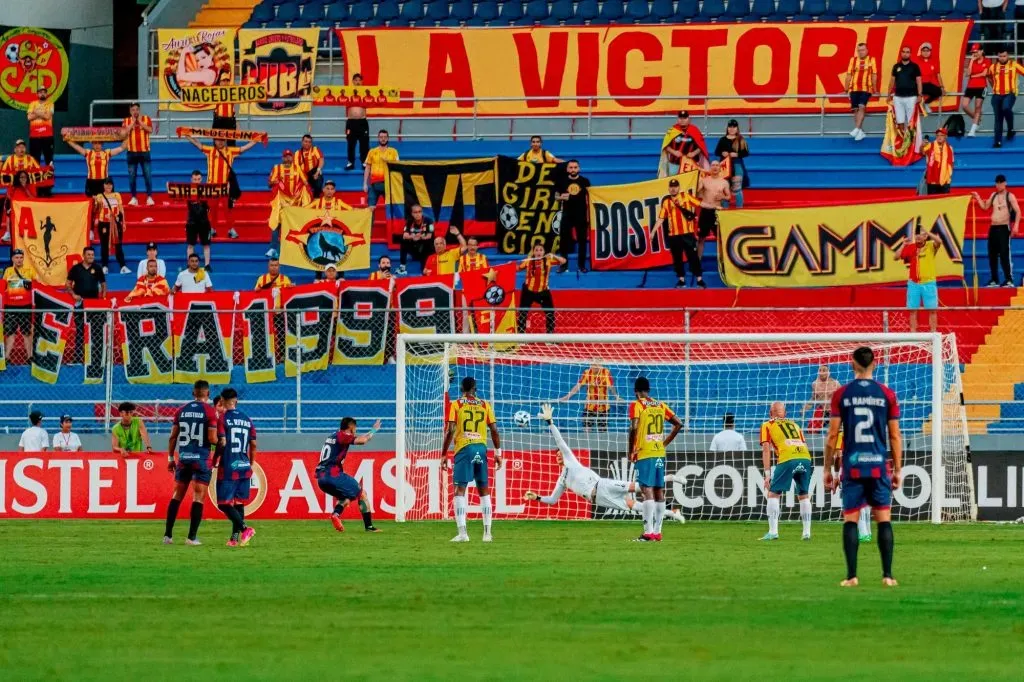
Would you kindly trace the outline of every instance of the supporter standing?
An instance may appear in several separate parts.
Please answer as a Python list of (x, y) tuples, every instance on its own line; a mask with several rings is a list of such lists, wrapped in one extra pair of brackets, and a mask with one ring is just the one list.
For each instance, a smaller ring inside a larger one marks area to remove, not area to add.
[(103, 192), (94, 197), (96, 226), (100, 241), (101, 261), (104, 273), (108, 273), (110, 251), (112, 246), (118, 264), (120, 268), (120, 274), (128, 274), (132, 271), (127, 267), (123, 246), (124, 226), (124, 205), (120, 193), (114, 191), (114, 181), (109, 177), (103, 180)]
[(967, 78), (965, 90), (962, 99), (962, 109), (972, 120), (971, 126), (967, 133), (967, 137), (974, 137), (979, 129), (982, 113), (982, 107), (986, 88), (988, 81), (988, 73), (991, 64), (985, 56), (980, 44), (976, 43), (971, 47), (971, 56), (967, 66)]
[(932, 43), (926, 42), (919, 47), (919, 58), (918, 65), (921, 71), (922, 82), (921, 91), (924, 98), (924, 109), (931, 114), (930, 104), (941, 99), (946, 93), (939, 68), (938, 59), (932, 57)]
[(72, 149), (85, 158), (87, 173), (84, 191), (85, 195), (91, 198), (103, 192), (103, 181), (109, 177), (109, 163), (111, 158), (121, 153), (125, 148), (124, 144), (109, 150), (104, 150), (102, 142), (98, 141), (91, 142), (91, 149), (87, 150), (77, 143), (71, 140), (65, 135), (63, 139)]
[(281, 211), (285, 206), (303, 206), (310, 202), (309, 190), (306, 179), (306, 174), (293, 162), (294, 156), (291, 150), (285, 149), (282, 153), (281, 163), (274, 166), (268, 179), (268, 186), (274, 193), (271, 203), (271, 212), (268, 225), (271, 231), (271, 248), (277, 250), (280, 245)]
[(713, 437), (709, 448), (711, 452), (746, 452), (747, 446), (744, 436), (735, 430), (735, 418), (733, 413), (728, 412), (723, 415), (723, 428)]
[(922, 149), (926, 161), (925, 180), (928, 195), (949, 194), (953, 172), (954, 162), (954, 152), (947, 139), (947, 129), (939, 128), (936, 132), (935, 142), (927, 142)]
[[(977, 192), (972, 192), (972, 197), (982, 210), (991, 210), (991, 223), (988, 235), (988, 254), (990, 269), (990, 280), (987, 287), (995, 287), (1001, 285), (1005, 287), (1013, 287), (1014, 283), (1010, 245), (1011, 236), (1018, 233), (1021, 215), (1019, 203), (1015, 196), (1007, 190), (1006, 175), (1000, 174), (995, 177), (995, 190), (988, 199), (982, 200)], [(1004, 276), (1000, 281), (999, 274), (1001, 264)]]
[(893, 105), (895, 122), (904, 135), (910, 123), (914, 117), (915, 109), (922, 96), (922, 77), (920, 68), (915, 62), (911, 61), (911, 47), (903, 46), (900, 52), (900, 59), (892, 68), (888, 96)]
[[(185, 229), (186, 237), (186, 249), (187, 259), (191, 257), (197, 244), (201, 246), (204, 254), (204, 266), (208, 271), (210, 267), (212, 228), (210, 217), (210, 207), (207, 199), (196, 196), (190, 196), (186, 203), (187, 213)], [(193, 170), (190, 180), (193, 185), (198, 185), (204, 181), (200, 170)]]
[(385, 129), (378, 132), (378, 146), (368, 152), (364, 161), (364, 182), (363, 189), (367, 194), (367, 206), (372, 209), (376, 206), (378, 199), (384, 196), (384, 182), (387, 170), (387, 163), (398, 162), (399, 158), (398, 150), (389, 145), (389, 134)]
[(701, 208), (698, 220), (698, 259), (702, 259), (706, 239), (714, 232), (717, 236), (718, 224), (717, 212), (724, 202), (728, 204), (731, 197), (730, 183), (721, 176), (721, 164), (717, 161), (712, 161), (709, 171), (701, 174), (698, 186), (698, 194)]
[(334, 180), (327, 180), (324, 184), (322, 196), (311, 201), (306, 207), (320, 210), (331, 211), (350, 210), (353, 208), (336, 195), (336, 186)]
[(73, 418), (69, 415), (65, 414), (60, 417), (60, 431), (54, 434), (52, 441), (52, 448), (54, 452), (79, 452), (83, 450), (83, 446), (78, 435), (71, 430), (73, 425)]
[(1006, 49), (1002, 49), (998, 54), (995, 62), (991, 64), (988, 77), (992, 88), (992, 107), (995, 118), (993, 148), (1000, 148), (1002, 144), (1004, 122), (1007, 128), (1007, 141), (1012, 140), (1015, 136), (1013, 110), (1018, 92), (1018, 76), (1024, 72), (1024, 67), (1015, 61), (1009, 59), (1009, 55)]
[(233, 169), (233, 164), (237, 156), (241, 155), (257, 144), (257, 140), (251, 140), (242, 147), (230, 147), (226, 145), (226, 141), (221, 139), (214, 139), (212, 145), (201, 144), (190, 135), (185, 135), (185, 139), (192, 143), (207, 158), (207, 182), (211, 184), (228, 184), (233, 197), (228, 200), (228, 207), (232, 208), (236, 199), (240, 196), (237, 178)]
[(69, 270), (66, 288), (73, 298), (76, 310), (74, 316), (76, 332), (72, 357), (75, 361), (80, 361), (84, 358), (82, 352), (84, 327), (83, 300), (93, 300), (105, 298), (107, 291), (104, 270), (95, 261), (95, 249), (91, 246), (85, 246), (82, 255), (82, 261), (76, 264)]
[(15, 174), (19, 171), (25, 171), (29, 172), (42, 170), (39, 162), (31, 155), (27, 153), (24, 139), (16, 139), (14, 147), (13, 154), (7, 157), (0, 166), (0, 172), (7, 174)]
[(427, 260), (434, 237), (434, 223), (429, 217), (424, 216), (422, 207), (418, 204), (414, 204), (410, 209), (410, 214), (403, 231), (400, 249), (400, 264), (397, 274), (402, 275), (407, 274), (406, 266), (407, 260), (410, 255), (421, 265), (421, 271)]
[(197, 254), (193, 253), (188, 257), (187, 264), (187, 269), (180, 272), (175, 280), (174, 293), (205, 293), (212, 290), (213, 286), (207, 270), (199, 267), (199, 258)]
[(146, 204), (151, 206), (155, 204), (152, 193), (150, 137), (153, 131), (153, 124), (150, 117), (142, 114), (139, 103), (135, 102), (130, 105), (129, 114), (121, 123), (125, 133), (126, 140), (129, 187), (131, 197), (128, 205), (138, 205), (137, 194), (137, 172), (141, 166), (147, 197)]
[(659, 168), (658, 177), (664, 177), (678, 174), (682, 171), (680, 167), (686, 158), (698, 166), (702, 166), (706, 162), (707, 148), (703, 135), (697, 126), (691, 123), (689, 113), (685, 111), (680, 111), (677, 116), (677, 121), (666, 133), (663, 137), (661, 158)]
[(479, 252), (479, 239), (470, 235), (466, 240), (465, 252), (459, 257), (458, 264), (458, 272), (463, 273), (489, 268), (489, 264), (487, 255)]
[(517, 313), (517, 331), (525, 334), (529, 309), (535, 304), (539, 305), (543, 310), (545, 314), (547, 334), (555, 333), (555, 314), (552, 294), (549, 287), (551, 267), (565, 262), (562, 257), (552, 254), (546, 254), (544, 245), (539, 243), (532, 248), (531, 256), (519, 263), (518, 269), (526, 271), (526, 277), (521, 292), (519, 309)]
[(33, 317), (32, 288), (36, 275), (32, 266), (25, 263), (24, 250), (17, 248), (12, 251), (12, 265), (4, 270), (3, 278), (6, 282), (6, 291), (3, 298), (4, 306), (5, 357), (10, 361), (17, 334), (21, 335), (27, 364), (31, 360), (33, 339)]
[(289, 277), (280, 272), (280, 262), (278, 257), (275, 255), (268, 259), (267, 272), (258, 278), (255, 285), (255, 290), (258, 291), (279, 288), (287, 288), (293, 286), (293, 284)]
[(158, 245), (154, 242), (149, 242), (146, 246), (146, 257), (139, 262), (137, 268), (137, 277), (141, 277), (145, 275), (147, 271), (147, 265), (150, 260), (157, 262), (157, 273), (162, 277), (166, 277), (166, 262), (162, 259), (158, 258)]
[(11, 239), (10, 227), (13, 216), (13, 208), (12, 203), (14, 199), (27, 200), (36, 198), (35, 188), (30, 184), (30, 179), (26, 171), (22, 170), (14, 173), (13, 185), (8, 189), (6, 197), (0, 197), (0, 207), (2, 207), (2, 214), (0, 214), (0, 221), (4, 227), (4, 233), (0, 238), (0, 242), (7, 243)]
[[(732, 119), (727, 124), (726, 136), (720, 137), (713, 156), (721, 160), (725, 178), (729, 180), (731, 192), (734, 199), (736, 208), (743, 208), (743, 189), (749, 186), (749, 178), (745, 166), (745, 160), (749, 155), (749, 149), (746, 139), (740, 134), (738, 120)], [(722, 203), (722, 208), (728, 208), (728, 200)]]
[(47, 433), (41, 426), (43, 415), (40, 411), (35, 410), (31, 412), (29, 417), (31, 426), (22, 433), (19, 443), (19, 452), (43, 452), (48, 450), (50, 442)]
[(559, 179), (555, 190), (561, 202), (561, 213), (559, 255), (566, 261), (557, 271), (561, 273), (568, 271), (568, 259), (571, 249), (574, 235), (577, 248), (577, 270), (582, 273), (588, 272), (586, 265), (589, 240), (589, 193), (590, 181), (580, 174), (580, 165), (577, 159), (572, 159), (567, 163), (566, 175)]
[(29, 125), (29, 140), (30, 144), (29, 153), (39, 161), (41, 165), (51, 165), (54, 160), (54, 134), (53, 121), (54, 107), (53, 102), (48, 100), (48, 90), (44, 87), (40, 87), (37, 92), (37, 100), (29, 105), (27, 112), (27, 118)]
[(170, 289), (166, 278), (158, 273), (157, 263), (154, 259), (147, 262), (147, 269), (146, 274), (138, 278), (133, 290), (124, 298), (125, 302), (129, 302), (136, 297), (151, 297), (166, 296), (170, 294)]
[(300, 147), (295, 157), (295, 163), (304, 175), (310, 188), (312, 198), (319, 198), (323, 190), (323, 171), (325, 164), (325, 158), (321, 150), (313, 144), (313, 139), (311, 135), (307, 134), (302, 136)]
[(942, 242), (937, 234), (920, 229), (912, 241), (908, 241), (897, 256), (910, 266), (907, 287), (907, 307), (910, 317), (909, 323), (911, 333), (916, 332), (918, 327), (917, 310), (922, 309), (929, 310), (929, 326), (931, 331), (936, 331), (938, 300), (936, 277), (936, 255)]
[[(353, 170), (355, 166), (355, 157), (356, 146), (359, 145), (359, 162), (365, 166), (369, 145), (369, 127), (365, 108), (358, 105), (346, 106), (346, 128), (345, 132), (347, 144), (347, 163), (344, 170)], [(363, 76), (357, 72), (352, 79), (352, 86), (363, 86)]]
[(982, 41), (990, 52), (995, 51), (1003, 51), (1005, 47), (1004, 40), (1006, 27), (1003, 22), (1005, 19), (1008, 0), (978, 0), (978, 8), (981, 20), (986, 23), (981, 24)]
[(672, 257), (674, 270), (677, 277), (676, 289), (686, 287), (684, 259), (689, 263), (690, 270), (700, 288), (706, 288), (702, 275), (702, 267), (698, 254), (698, 245), (694, 227), (696, 209), (700, 207), (700, 202), (690, 193), (680, 193), (680, 183), (675, 177), (669, 180), (669, 195), (662, 200), (658, 218), (653, 231), (661, 230), (663, 225), (667, 225), (667, 241)]
[(562, 160), (549, 151), (543, 148), (543, 141), (540, 135), (533, 135), (530, 139), (530, 147), (518, 157), (518, 161), (524, 161), (532, 163), (561, 163)]
[(866, 43), (858, 43), (856, 50), (856, 55), (851, 58), (846, 76), (846, 89), (849, 94), (851, 109), (855, 125), (849, 135), (857, 141), (863, 140), (866, 136), (863, 130), (863, 124), (866, 114), (866, 107), (872, 95), (878, 93), (878, 87), (879, 77), (876, 60), (868, 54), (868, 49)]
[(118, 406), (120, 419), (113, 427), (111, 439), (113, 452), (126, 457), (130, 454), (145, 451), (150, 454), (153, 450), (148, 432), (143, 422), (136, 414), (136, 407), (133, 403), (125, 401)]

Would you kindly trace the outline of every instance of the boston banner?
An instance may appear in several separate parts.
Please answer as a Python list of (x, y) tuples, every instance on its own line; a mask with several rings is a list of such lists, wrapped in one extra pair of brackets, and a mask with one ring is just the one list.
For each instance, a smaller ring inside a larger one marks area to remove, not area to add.
[[(623, 114), (638, 112), (673, 114), (682, 108), (734, 115), (747, 111), (821, 112), (821, 95), (828, 95), (827, 111), (849, 111), (844, 77), (859, 42), (865, 42), (886, 79), (902, 45), (916, 51), (921, 44), (931, 42), (944, 84), (959, 84), (971, 21), (923, 21), (872, 23), (829, 22), (618, 25), (462, 28), (338, 28), (346, 82), (360, 72), (367, 83), (383, 83), (401, 90), (402, 105), (388, 111), (408, 115), (489, 116)], [(884, 100), (874, 99), (869, 106), (874, 111), (884, 110)], [(945, 111), (957, 103), (954, 97), (943, 100)]]
[(179, 111), (213, 110), (216, 104), (201, 102), (182, 104), (182, 87), (197, 86), (232, 85), (235, 28), (203, 28), (199, 29), (161, 29), (157, 30), (158, 50), (158, 92), (160, 100), (174, 100), (179, 103), (162, 103), (159, 108)]
[(238, 35), (240, 70), (240, 83), (245, 84), (259, 84), (265, 86), (268, 98), (294, 99), (307, 98), (302, 102), (251, 102), (241, 107), (241, 113), (256, 115), (282, 115), (309, 112), (316, 61), (319, 32), (319, 28), (292, 29), (240, 29)]
[(699, 175), (696, 170), (679, 175), (636, 183), (606, 186), (592, 186), (589, 191), (591, 208), (591, 253), (592, 267), (596, 270), (638, 270), (663, 266), (671, 263), (671, 255), (667, 246), (665, 228), (655, 234), (652, 230), (657, 221), (661, 201), (668, 193), (668, 183), (673, 178), (680, 181), (680, 192), (695, 192)]
[(282, 219), (281, 260), (283, 264), (310, 270), (324, 271), (328, 265), (334, 265), (338, 271), (369, 269), (372, 208), (337, 211), (286, 206), (280, 210)]
[(423, 207), (424, 215), (435, 222), (435, 234), (445, 234), (451, 224), (465, 230), (493, 230), (496, 217), (495, 172), (495, 158), (484, 158), (435, 162), (401, 162), (388, 165), (388, 174), (385, 181), (385, 199), (389, 232), (401, 232), (412, 205), (418, 204)]
[(786, 209), (720, 211), (719, 261), (724, 281), (732, 287), (810, 287), (896, 283), (906, 281), (909, 269), (897, 256), (904, 243), (919, 228), (938, 234), (942, 244), (935, 261), (939, 279), (961, 279), (963, 275), (963, 241), (967, 206), (972, 198), (965, 196), (880, 203)]
[(499, 155), (497, 162), (498, 208), (497, 235), (500, 253), (527, 255), (535, 244), (542, 243), (547, 253), (558, 252), (560, 239), (561, 203), (557, 196), (556, 188), (565, 174), (566, 163), (533, 163)]
[(12, 218), (13, 247), (24, 250), (27, 261), (37, 273), (37, 282), (61, 288), (66, 285), (68, 272), (75, 262), (79, 261), (87, 242), (91, 201), (87, 199), (50, 198), (45, 200), (13, 200)]
[(37, 100), (37, 92), (40, 87), (48, 88), (48, 101), (53, 102), (55, 111), (67, 111), (68, 89), (70, 70), (69, 51), (71, 44), (71, 31), (67, 29), (47, 29), (32, 27), (0, 26), (0, 52), (3, 56), (0, 62), (0, 104), (12, 108), (27, 111), (29, 105)]

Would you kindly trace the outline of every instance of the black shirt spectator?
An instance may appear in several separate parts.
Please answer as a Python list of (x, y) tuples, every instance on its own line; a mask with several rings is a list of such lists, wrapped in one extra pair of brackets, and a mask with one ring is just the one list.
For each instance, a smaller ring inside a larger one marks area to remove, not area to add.
[(897, 97), (917, 97), (919, 93), (918, 88), (917, 81), (922, 75), (919, 67), (915, 62), (911, 61), (907, 63), (898, 62), (893, 66), (891, 74), (894, 80), (894, 95)]
[(105, 291), (105, 277), (101, 267), (93, 261), (87, 266), (84, 261), (74, 265), (68, 274), (68, 281), (73, 294), (84, 299), (99, 299)]
[(567, 261), (559, 267), (559, 272), (568, 271), (568, 257), (572, 248), (574, 235), (578, 251), (578, 271), (587, 272), (586, 264), (587, 246), (589, 235), (589, 188), (592, 184), (586, 177), (581, 175), (578, 161), (574, 159), (568, 162), (565, 175), (556, 182), (556, 192), (561, 199), (561, 221), (559, 227), (559, 255)]

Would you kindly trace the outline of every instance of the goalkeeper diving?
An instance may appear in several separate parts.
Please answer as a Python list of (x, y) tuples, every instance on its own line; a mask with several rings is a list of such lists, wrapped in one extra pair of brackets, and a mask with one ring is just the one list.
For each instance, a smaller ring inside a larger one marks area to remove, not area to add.
[[(553, 420), (553, 407), (549, 404), (543, 404), (537, 417), (546, 422), (559, 450), (556, 456), (563, 468), (555, 487), (548, 496), (542, 496), (533, 491), (527, 491), (523, 498), (528, 501), (535, 501), (548, 505), (556, 505), (567, 488), (597, 506), (631, 513), (639, 503), (635, 496), (640, 490), (640, 486), (635, 482), (615, 480), (601, 477), (591, 469), (582, 465), (564, 439)], [(682, 522), (684, 518), (677, 512), (672, 512), (671, 516)]]

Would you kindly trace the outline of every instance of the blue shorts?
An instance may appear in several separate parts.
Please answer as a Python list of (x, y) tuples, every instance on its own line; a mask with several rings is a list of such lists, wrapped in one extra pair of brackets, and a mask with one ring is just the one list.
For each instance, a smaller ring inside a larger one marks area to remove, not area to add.
[(937, 286), (936, 282), (919, 283), (908, 281), (907, 288), (907, 308), (913, 310), (917, 309), (936, 310), (938, 307), (938, 299)]
[(871, 96), (869, 92), (861, 91), (850, 91), (849, 96), (852, 111), (855, 110), (862, 106), (867, 106)]
[(488, 486), (488, 458), (486, 445), (481, 444), (467, 445), (457, 452), (454, 460), (453, 481), (456, 486), (467, 486), (471, 481), (475, 481), (478, 488), (484, 488)]
[(204, 484), (210, 484), (212, 477), (212, 470), (209, 465), (208, 459), (196, 460), (188, 460), (182, 461), (179, 459), (174, 476), (175, 481), (181, 483), (188, 483), (192, 482)]
[(218, 504), (228, 504), (233, 502), (248, 503), (250, 494), (251, 482), (251, 478), (241, 478), (236, 480), (226, 479), (221, 479), (217, 481), (216, 486), (217, 498)]
[(358, 482), (351, 476), (341, 471), (337, 476), (324, 475), (318, 476), (317, 481), (318, 487), (324, 492), (340, 500), (355, 500), (359, 498), (362, 491)]
[(789, 491), (791, 484), (795, 482), (797, 496), (804, 496), (808, 494), (813, 468), (811, 459), (799, 458), (780, 463), (775, 466), (769, 489), (773, 493), (780, 495)]
[(649, 457), (651, 458), (639, 459), (635, 465), (635, 469), (637, 476), (637, 481), (642, 487), (659, 488), (665, 488), (665, 461), (664, 457)]
[(841, 485), (843, 508), (844, 513), (858, 511), (867, 505), (875, 509), (887, 509), (891, 507), (892, 493), (892, 486), (891, 479), (887, 476), (880, 478), (848, 478), (844, 476)]

